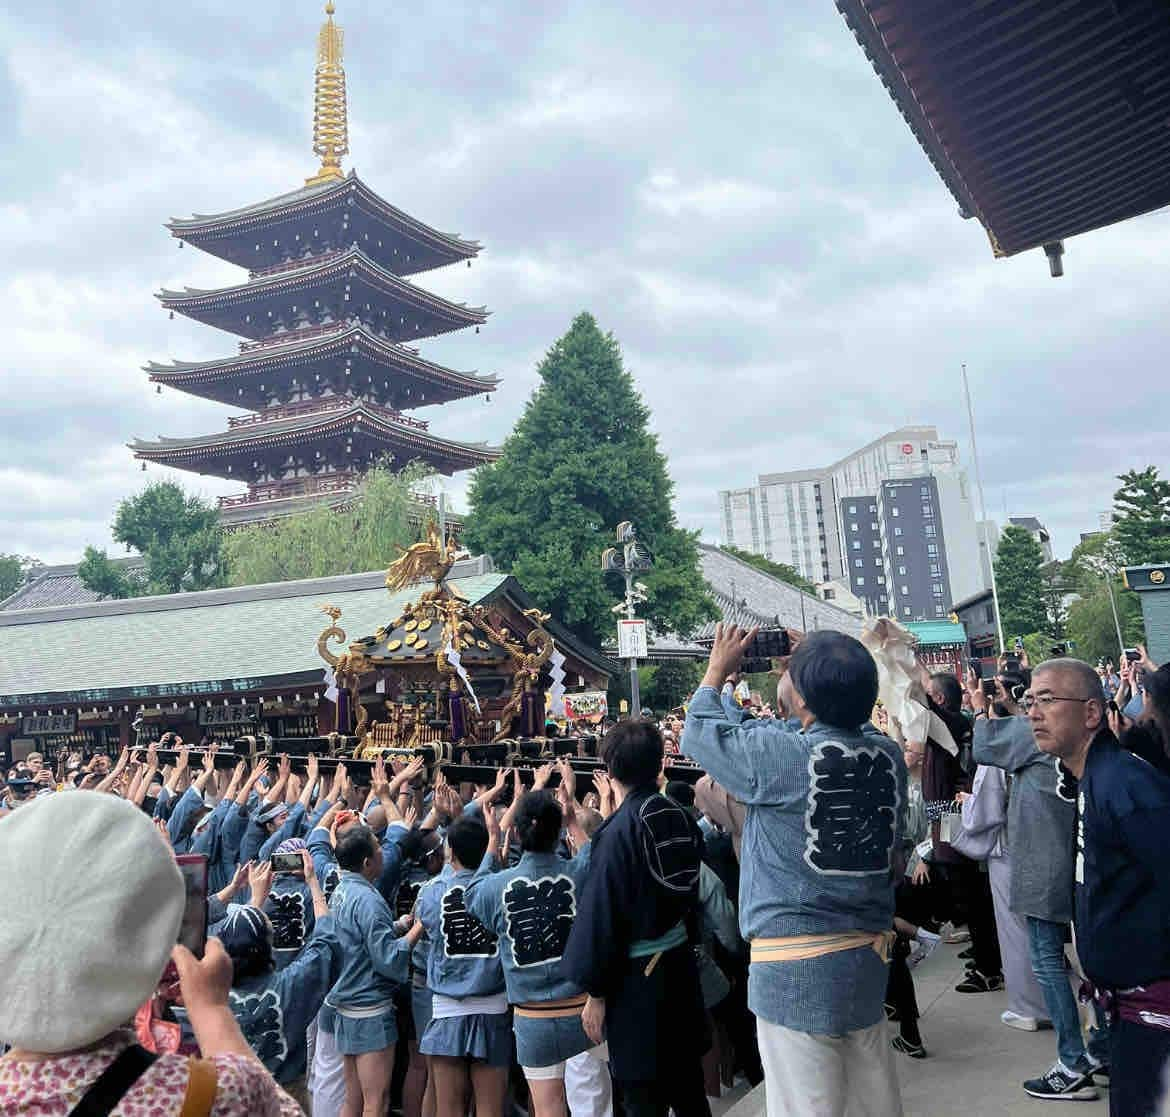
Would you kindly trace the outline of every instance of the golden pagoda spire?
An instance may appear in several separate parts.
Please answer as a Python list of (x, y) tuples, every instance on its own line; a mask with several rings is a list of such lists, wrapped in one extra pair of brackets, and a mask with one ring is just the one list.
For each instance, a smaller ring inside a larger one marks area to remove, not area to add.
[(344, 68), (342, 64), (343, 52), (343, 32), (333, 22), (334, 0), (328, 0), (325, 7), (327, 18), (319, 31), (316, 69), (315, 73), (314, 152), (322, 159), (318, 173), (305, 181), (310, 186), (342, 179), (341, 157), (348, 153), (347, 110)]

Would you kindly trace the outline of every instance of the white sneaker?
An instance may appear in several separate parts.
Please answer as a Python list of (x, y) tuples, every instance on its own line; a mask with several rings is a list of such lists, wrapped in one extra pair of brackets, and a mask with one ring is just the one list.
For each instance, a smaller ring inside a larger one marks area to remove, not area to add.
[(941, 936), (933, 934), (920, 928), (914, 942), (914, 947), (908, 961), (908, 965), (913, 969), (928, 958), (935, 950), (941, 941)]
[(1024, 1031), (1038, 1031), (1040, 1026), (1037, 1018), (1024, 1016), (1008, 1010), (1001, 1013), (1001, 1020), (1003, 1024), (1016, 1029)]

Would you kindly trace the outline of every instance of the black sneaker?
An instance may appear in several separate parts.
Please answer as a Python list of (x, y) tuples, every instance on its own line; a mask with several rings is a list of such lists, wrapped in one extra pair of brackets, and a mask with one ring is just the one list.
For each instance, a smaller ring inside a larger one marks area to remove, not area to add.
[(1039, 1099), (1052, 1100), (1097, 1100), (1099, 1093), (1093, 1082), (1092, 1074), (1088, 1072), (1068, 1070), (1059, 1060), (1043, 1077), (1025, 1081), (1022, 1088), (1031, 1096)]
[(891, 1040), (892, 1047), (896, 1050), (914, 1059), (923, 1059), (928, 1056), (922, 1043), (914, 1044), (909, 1041), (899, 1034)]
[(1110, 1084), (1110, 1068), (1108, 1063), (1093, 1063), (1088, 1072), (1094, 1084), (1101, 1087), (1108, 1088)]
[(999, 990), (1004, 987), (1003, 974), (987, 976), (976, 970), (971, 970), (966, 976), (954, 989), (959, 993), (981, 993)]

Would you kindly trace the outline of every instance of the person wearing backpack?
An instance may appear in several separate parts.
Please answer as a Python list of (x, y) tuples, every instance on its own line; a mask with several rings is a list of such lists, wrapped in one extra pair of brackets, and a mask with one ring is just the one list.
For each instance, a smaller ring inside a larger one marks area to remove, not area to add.
[[(229, 1007), (233, 965), (217, 938), (208, 939), (202, 960), (176, 943), (185, 908), (185, 885), (170, 849), (140, 809), (116, 796), (82, 791), (45, 797), (0, 820), (0, 891), (22, 900), (6, 907), (0, 926), (0, 971), (5, 975), (0, 1007), (0, 1040), (13, 1048), (0, 1059), (0, 1111), (7, 1117), (119, 1117), (147, 1111), (167, 1117), (300, 1117), (301, 1108), (281, 1089), (249, 1048)], [(137, 1044), (131, 1022), (139, 1008), (153, 997), (169, 959), (174, 961), (187, 1014), (203, 1057), (151, 1053)]]

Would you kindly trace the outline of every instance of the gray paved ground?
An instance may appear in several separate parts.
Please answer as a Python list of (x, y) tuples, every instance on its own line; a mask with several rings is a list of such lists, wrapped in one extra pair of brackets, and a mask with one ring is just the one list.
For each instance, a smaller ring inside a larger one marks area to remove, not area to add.
[[(1041, 1074), (1055, 1061), (1055, 1040), (1053, 1031), (1030, 1033), (1007, 1028), (998, 1017), (1006, 1007), (1005, 993), (963, 995), (953, 991), (963, 972), (963, 962), (956, 956), (963, 947), (941, 945), (934, 955), (913, 972), (922, 1019), (920, 1025), (929, 1058), (915, 1061), (899, 1055), (897, 1062), (906, 1117), (995, 1117), (1038, 1116), (1070, 1113), (1082, 1117), (1103, 1117), (1107, 1110), (1104, 1091), (1100, 1101), (1077, 1103), (1044, 1102), (1029, 1098), (1020, 1087), (1021, 1080)], [(716, 1117), (760, 1117), (764, 1112), (763, 1087), (745, 1096), (743, 1089), (711, 1104)]]

